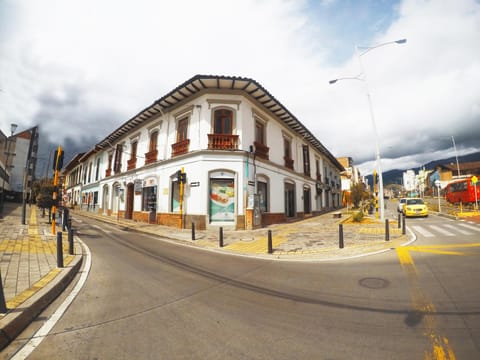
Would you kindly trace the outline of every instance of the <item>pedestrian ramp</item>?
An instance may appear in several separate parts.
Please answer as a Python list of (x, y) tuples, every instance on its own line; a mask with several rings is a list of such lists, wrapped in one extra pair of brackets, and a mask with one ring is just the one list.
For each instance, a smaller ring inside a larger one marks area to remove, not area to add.
[(461, 235), (466, 236), (480, 236), (480, 226), (459, 223), (457, 224), (428, 225), (416, 225), (408, 226), (416, 233), (420, 234), (424, 237), (430, 237), (443, 236), (452, 237)]

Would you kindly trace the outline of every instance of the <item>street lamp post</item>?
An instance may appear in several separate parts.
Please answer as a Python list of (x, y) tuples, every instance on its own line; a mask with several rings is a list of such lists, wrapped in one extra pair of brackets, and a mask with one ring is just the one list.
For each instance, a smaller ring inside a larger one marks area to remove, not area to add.
[[(377, 130), (373, 107), (368, 85), (367, 78), (362, 61), (362, 56), (374, 49), (391, 44), (405, 44), (407, 40), (404, 39), (387, 42), (371, 47), (365, 47), (355, 46), (356, 54), (360, 65), (361, 73), (354, 77), (346, 77), (330, 80), (329, 83), (333, 84), (340, 80), (346, 80), (350, 79), (355, 80), (361, 80), (364, 84), (368, 102), (371, 119), (375, 141), (375, 153), (378, 175), (379, 195), (380, 219), (384, 221), (384, 202), (383, 179), (380, 151), (379, 138)], [(365, 50), (361, 53), (359, 51), (361, 50)]]
[[(8, 164), (10, 153), (10, 141), (8, 137), (6, 140), (4, 152), (5, 154), (5, 176), (7, 176), (7, 172)], [(4, 205), (5, 199), (5, 177), (2, 177), (2, 191), (0, 199), (0, 216), (4, 215), (3, 214)], [(10, 138), (12, 137), (18, 125), (13, 123), (11, 125), (11, 133)]]

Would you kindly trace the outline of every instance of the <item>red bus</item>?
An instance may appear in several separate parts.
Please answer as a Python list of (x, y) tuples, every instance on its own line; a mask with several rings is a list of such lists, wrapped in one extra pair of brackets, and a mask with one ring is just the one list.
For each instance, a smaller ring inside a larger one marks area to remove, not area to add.
[(474, 204), (476, 200), (480, 202), (480, 185), (478, 182), (476, 187), (477, 195), (477, 200), (475, 197), (475, 187), (472, 182), (471, 177), (460, 180), (455, 181), (448, 184), (445, 189), (445, 197), (448, 202), (456, 204), (459, 203), (470, 204)]

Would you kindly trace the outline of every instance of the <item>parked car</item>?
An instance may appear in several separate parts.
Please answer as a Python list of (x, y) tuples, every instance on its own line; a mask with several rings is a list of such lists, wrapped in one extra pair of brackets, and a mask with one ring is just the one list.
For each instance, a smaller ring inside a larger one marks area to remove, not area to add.
[(428, 210), (427, 206), (421, 198), (407, 198), (405, 203), (403, 207), (403, 214), (407, 217), (411, 217), (422, 216), (427, 217), (428, 215)]
[(403, 206), (405, 203), (407, 199), (408, 198), (400, 198), (398, 204), (398, 206), (397, 211), (399, 212), (403, 212)]

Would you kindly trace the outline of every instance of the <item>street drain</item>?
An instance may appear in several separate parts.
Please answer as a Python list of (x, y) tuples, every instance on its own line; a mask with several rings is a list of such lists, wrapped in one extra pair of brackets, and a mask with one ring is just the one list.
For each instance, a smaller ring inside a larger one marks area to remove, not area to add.
[(371, 278), (363, 278), (359, 280), (359, 285), (370, 289), (381, 289), (385, 288), (389, 286), (389, 281), (385, 279), (379, 278), (369, 277)]

